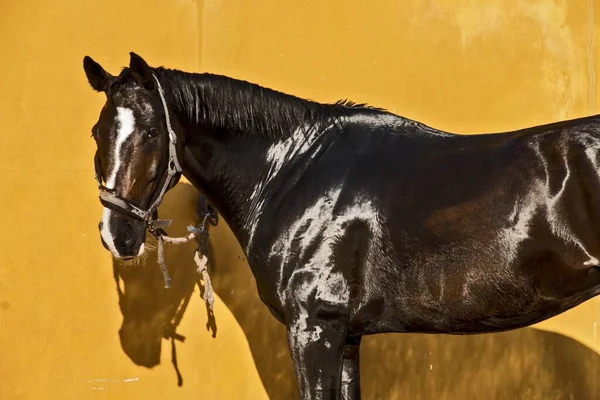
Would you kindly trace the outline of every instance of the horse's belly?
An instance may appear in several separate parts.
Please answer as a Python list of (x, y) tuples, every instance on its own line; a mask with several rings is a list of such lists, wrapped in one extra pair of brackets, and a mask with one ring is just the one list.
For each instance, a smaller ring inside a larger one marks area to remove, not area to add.
[(400, 296), (388, 302), (380, 320), (383, 324), (383, 331), (395, 331), (433, 333), (454, 333), (459, 334), (496, 332), (524, 327), (554, 316), (573, 307), (599, 293), (600, 274), (596, 273), (588, 279), (582, 278), (567, 292), (546, 291), (540, 283), (515, 274), (511, 279), (492, 274), (458, 283), (448, 283), (434, 291), (434, 285), (417, 285), (406, 291), (407, 296)]

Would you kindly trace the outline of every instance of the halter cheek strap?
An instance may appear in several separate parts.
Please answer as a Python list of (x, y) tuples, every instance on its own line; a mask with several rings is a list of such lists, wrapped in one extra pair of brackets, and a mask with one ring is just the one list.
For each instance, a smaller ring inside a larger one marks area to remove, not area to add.
[(158, 229), (167, 227), (171, 224), (171, 220), (159, 220), (155, 217), (157, 208), (161, 203), (166, 192), (182, 169), (177, 157), (176, 148), (177, 138), (172, 128), (168, 109), (163, 90), (161, 85), (157, 77), (154, 74), (153, 77), (156, 82), (162, 104), (164, 109), (166, 124), (169, 136), (169, 158), (166, 173), (166, 177), (157, 195), (153, 196), (154, 200), (148, 209), (143, 210), (115, 194), (113, 189), (109, 189), (103, 185), (100, 173), (99, 159), (97, 153), (95, 158), (96, 178), (98, 184), (100, 201), (106, 207), (131, 217), (145, 222), (148, 230), (156, 236)]

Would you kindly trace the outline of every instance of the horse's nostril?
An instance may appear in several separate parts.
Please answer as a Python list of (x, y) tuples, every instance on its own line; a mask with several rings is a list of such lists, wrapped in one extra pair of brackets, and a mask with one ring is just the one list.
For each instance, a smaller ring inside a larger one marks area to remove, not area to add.
[(101, 231), (103, 227), (103, 223), (101, 220), (98, 225), (99, 230)]
[(135, 243), (135, 233), (134, 228), (132, 224), (128, 222), (126, 222), (124, 228), (125, 241), (125, 245), (128, 247), (132, 247)]

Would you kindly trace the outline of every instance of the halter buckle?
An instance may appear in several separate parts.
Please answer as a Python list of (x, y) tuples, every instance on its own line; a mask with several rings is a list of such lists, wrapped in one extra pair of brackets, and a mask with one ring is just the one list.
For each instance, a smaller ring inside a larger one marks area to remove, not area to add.
[(148, 225), (155, 229), (161, 229), (170, 227), (172, 220), (160, 220), (156, 219), (158, 220), (150, 220), (148, 221)]

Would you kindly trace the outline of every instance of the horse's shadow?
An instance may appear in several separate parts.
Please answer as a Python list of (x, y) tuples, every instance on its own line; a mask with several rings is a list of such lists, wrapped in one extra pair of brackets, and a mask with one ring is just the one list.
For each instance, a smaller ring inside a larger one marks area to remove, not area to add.
[[(600, 398), (600, 356), (577, 342), (563, 336), (533, 329), (521, 329), (500, 334), (467, 336), (396, 334), (377, 335), (364, 338), (361, 348), (361, 384), (364, 398), (452, 399), (583, 399)], [(174, 342), (183, 339), (175, 331), (198, 281), (191, 255), (195, 244), (170, 246), (165, 257), (173, 279), (173, 288), (165, 290), (160, 268), (126, 266), (115, 261), (114, 268), (123, 320), (119, 334), (123, 350), (135, 364), (152, 367), (160, 363), (160, 349), (164, 339), (170, 340), (180, 385), (183, 381), (177, 367)], [(210, 271), (215, 291), (233, 314), (245, 333), (259, 374), (271, 399), (298, 398), (293, 368), (288, 351), (284, 326), (275, 320), (259, 298), (252, 274), (235, 239), (228, 229), (212, 229), (209, 247)], [(180, 183), (166, 197), (160, 209), (161, 217), (173, 218), (172, 232), (182, 232), (194, 222), (198, 193), (188, 184)], [(148, 266), (153, 266), (157, 259), (153, 251), (148, 258)], [(184, 345), (177, 348), (185, 352)], [(210, 328), (216, 333), (215, 324)]]

